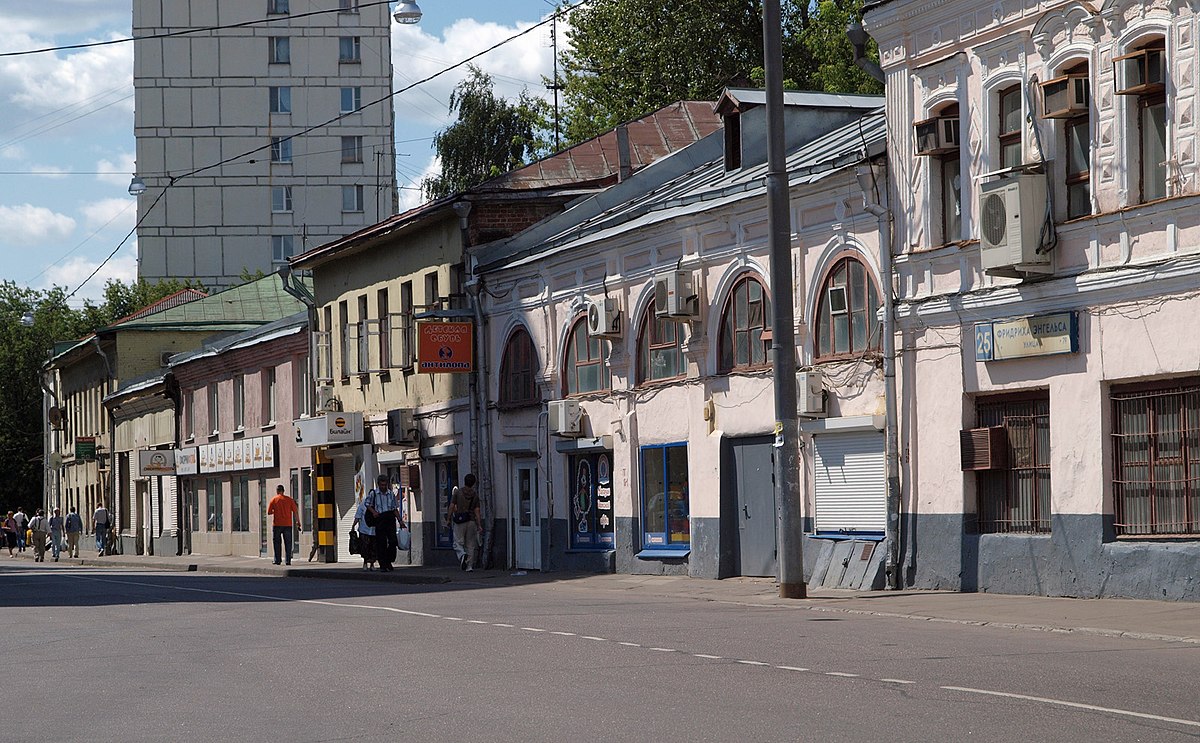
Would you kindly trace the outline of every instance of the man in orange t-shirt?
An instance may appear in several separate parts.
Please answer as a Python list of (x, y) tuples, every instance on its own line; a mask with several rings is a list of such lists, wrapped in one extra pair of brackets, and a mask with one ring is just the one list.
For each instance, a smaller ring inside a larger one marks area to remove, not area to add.
[(285, 494), (285, 489), (282, 484), (277, 487), (277, 493), (268, 504), (267, 513), (273, 516), (273, 522), (274, 565), (279, 565), (281, 561), (281, 546), (286, 546), (286, 564), (290, 566), (293, 547), (293, 526), (300, 531), (299, 510), (298, 505), (294, 499)]

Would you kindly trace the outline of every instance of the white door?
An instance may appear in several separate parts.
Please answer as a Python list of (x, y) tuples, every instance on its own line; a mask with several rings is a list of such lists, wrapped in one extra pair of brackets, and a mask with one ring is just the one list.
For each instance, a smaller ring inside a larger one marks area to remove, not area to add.
[(539, 498), (536, 460), (515, 460), (513, 464), (512, 477), (512, 513), (516, 514), (515, 525), (515, 559), (517, 568), (541, 570), (541, 522), (539, 512)]
[(815, 453), (814, 472), (814, 498), (816, 531), (837, 533), (861, 531), (882, 532), (886, 529), (886, 483), (884, 465), (884, 435), (874, 431), (821, 434), (813, 437)]

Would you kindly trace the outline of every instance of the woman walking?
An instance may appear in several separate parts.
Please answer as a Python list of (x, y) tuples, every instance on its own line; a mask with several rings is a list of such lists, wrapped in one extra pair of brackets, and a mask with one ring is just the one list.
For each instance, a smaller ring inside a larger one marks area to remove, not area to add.
[(18, 526), (14, 516), (14, 512), (8, 511), (5, 519), (0, 524), (0, 533), (3, 537), (3, 546), (7, 547), (10, 558), (15, 557), (14, 550), (17, 546), (17, 532)]
[(363, 569), (369, 571), (373, 569), (376, 561), (375, 548), (375, 528), (367, 525), (365, 518), (366, 508), (366, 503), (360, 494), (357, 508), (352, 528), (358, 531), (360, 552), (363, 558)]

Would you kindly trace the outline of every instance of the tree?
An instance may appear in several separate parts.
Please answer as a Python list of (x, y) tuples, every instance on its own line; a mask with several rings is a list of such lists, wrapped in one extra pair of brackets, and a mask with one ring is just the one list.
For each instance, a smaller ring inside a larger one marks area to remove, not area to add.
[[(657, 0), (596, 0), (570, 12), (569, 47), (560, 54), (565, 109), (563, 116), (567, 141), (575, 144), (679, 100), (714, 100), (726, 85), (761, 84), (763, 61), (761, 0), (714, 0), (668, 3)], [(862, 0), (826, 0), (810, 3), (800, 0), (781, 0), (783, 15), (783, 71), (790, 87), (831, 92), (879, 92), (883, 88), (853, 64), (851, 48), (844, 36), (849, 17), (860, 14)]]
[(456, 121), (434, 136), (434, 146), (441, 163), (441, 175), (424, 179), (422, 186), (427, 199), (434, 199), (462, 191), (533, 160), (547, 149), (545, 138), (547, 105), (524, 90), (515, 103), (496, 95), (491, 77), (472, 64), (467, 78), (456, 87), (451, 95), (449, 109), (458, 116)]

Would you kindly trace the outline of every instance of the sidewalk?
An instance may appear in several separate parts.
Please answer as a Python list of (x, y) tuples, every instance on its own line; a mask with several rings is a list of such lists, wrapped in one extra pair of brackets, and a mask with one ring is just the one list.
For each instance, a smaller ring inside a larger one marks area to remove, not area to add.
[[(768, 578), (695, 579), (685, 577), (494, 570), (463, 572), (454, 567), (397, 566), (393, 573), (362, 570), (358, 562), (324, 564), (296, 558), (291, 566), (275, 566), (269, 558), (197, 555), (113, 556), (97, 557), (93, 549), (77, 559), (62, 558), (58, 564), (194, 572), (369, 581), (413, 585), (450, 584), (465, 589), (541, 584), (570, 589), (635, 593), (643, 595), (800, 610), (843, 613), (1042, 631), (1053, 631), (1200, 644), (1200, 604), (1118, 599), (1080, 599), (934, 591), (857, 592), (820, 588), (810, 589), (808, 600), (779, 599), (775, 582)], [(19, 556), (32, 561), (32, 550)]]

